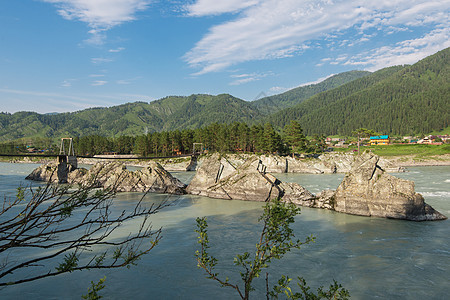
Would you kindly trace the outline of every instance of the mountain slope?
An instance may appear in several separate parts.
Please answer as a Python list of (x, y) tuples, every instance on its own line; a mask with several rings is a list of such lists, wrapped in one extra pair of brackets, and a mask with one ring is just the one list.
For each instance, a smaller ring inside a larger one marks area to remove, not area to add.
[(285, 108), (291, 107), (319, 93), (330, 90), (352, 81), (370, 74), (370, 72), (364, 71), (357, 71), (355, 70), (334, 75), (319, 83), (295, 88), (280, 94), (262, 98), (250, 103), (263, 114), (270, 114)]
[(307, 134), (323, 134), (330, 135), (335, 134), (348, 135), (357, 128), (365, 127), (382, 133), (397, 134), (411, 134), (426, 133), (435, 130), (440, 130), (448, 126), (450, 107), (449, 101), (450, 89), (450, 47), (422, 60), (411, 66), (386, 68), (332, 90), (317, 95), (289, 109), (283, 110), (265, 119), (281, 127), (291, 120), (298, 120)]
[(31, 112), (20, 112), (13, 114), (0, 113), (0, 141), (14, 140), (25, 137), (54, 137), (91, 135), (96, 134), (105, 136), (136, 135), (146, 132), (192, 128), (197, 128), (214, 122), (227, 123), (238, 121), (249, 122), (254, 119), (261, 117), (260, 113), (247, 102), (226, 94), (216, 96), (206, 95), (192, 95), (188, 97), (171, 96), (149, 103), (141, 102), (129, 103), (108, 108), (92, 108), (73, 113), (51, 114), (42, 115)]
[(175, 112), (168, 117), (163, 129), (168, 130), (188, 128), (198, 128), (215, 122), (222, 123), (230, 123), (239, 121), (248, 122), (256, 118), (261, 117), (261, 114), (247, 102), (227, 94), (222, 94), (213, 97), (209, 95), (192, 95), (186, 98), (186, 102), (181, 105)]

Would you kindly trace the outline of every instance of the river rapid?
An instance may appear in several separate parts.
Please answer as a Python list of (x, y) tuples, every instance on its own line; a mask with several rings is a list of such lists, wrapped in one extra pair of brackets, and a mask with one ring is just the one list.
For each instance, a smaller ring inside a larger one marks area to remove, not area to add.
[[(354, 216), (318, 209), (302, 208), (302, 212), (296, 219), (293, 228), (297, 237), (301, 239), (312, 234), (316, 237), (316, 242), (289, 253), (280, 261), (273, 262), (269, 270), (271, 285), (283, 274), (293, 278), (301, 275), (314, 289), (321, 285), (328, 286), (334, 279), (348, 289), (352, 299), (450, 299), (450, 221), (416, 222)], [(163, 227), (163, 238), (159, 245), (129, 269), (101, 270), (77, 272), (0, 289), (0, 299), (80, 299), (86, 293), (91, 281), (96, 282), (106, 275), (106, 287), (101, 292), (105, 299), (237, 299), (238, 295), (233, 289), (220, 287), (217, 283), (205, 278), (204, 272), (196, 267), (195, 252), (198, 248), (195, 223), (195, 217), (207, 215), (209, 225), (210, 253), (220, 260), (216, 271), (233, 282), (239, 281), (239, 269), (233, 265), (233, 257), (246, 251), (253, 253), (261, 228), (257, 220), (262, 211), (262, 203), (253, 202), (220, 200), (188, 195), (178, 196), (151, 194), (144, 199), (148, 205), (168, 198), (174, 204), (151, 217), (155, 228)], [(423, 195), (426, 202), (450, 218), (450, 166), (407, 168), (408, 172), (392, 175), (415, 181), (417, 191)], [(12, 197), (19, 185), (39, 185), (23, 179), (38, 165), (0, 163), (0, 197)], [(325, 188), (335, 189), (343, 178), (343, 174), (322, 175), (296, 174), (275, 174), (280, 180), (299, 183), (315, 194)], [(136, 193), (122, 193), (115, 201), (116, 210), (131, 209), (143, 194)], [(265, 281), (259, 278), (256, 282), (256, 290), (251, 295), (251, 299), (265, 299)], [(195, 172), (173, 172), (174, 176), (187, 183), (194, 176)], [(138, 225), (130, 221), (115, 234), (125, 236)], [(23, 253), (11, 253), (8, 259), (19, 259)], [(5, 257), (0, 255), (0, 263)]]

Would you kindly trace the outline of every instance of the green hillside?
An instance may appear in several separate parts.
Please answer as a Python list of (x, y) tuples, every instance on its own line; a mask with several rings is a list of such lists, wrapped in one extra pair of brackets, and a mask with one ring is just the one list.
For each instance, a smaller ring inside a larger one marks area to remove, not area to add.
[(125, 104), (108, 108), (92, 108), (77, 112), (47, 115), (42, 115), (31, 112), (20, 112), (13, 114), (0, 113), (0, 141), (5, 141), (28, 137), (44, 137), (57, 138), (67, 136), (74, 136), (98, 135), (106, 136), (137, 135), (147, 132), (192, 128), (196, 128), (216, 122), (221, 123), (231, 123), (237, 121), (249, 122), (261, 117), (260, 113), (247, 102), (226, 94), (216, 96), (206, 95), (192, 95), (188, 97), (171, 96), (150, 103), (140, 102)]
[[(218, 96), (202, 95), (192, 95), (183, 99), (167, 118), (165, 123), (161, 129), (164, 130), (189, 129), (199, 128), (212, 123), (229, 123), (241, 121), (244, 122), (249, 122), (262, 116), (257, 109), (253, 108), (250, 103), (227, 94), (216, 95)], [(173, 99), (169, 96), (161, 101), (167, 101)], [(150, 106), (154, 107), (153, 101)]]
[(362, 127), (371, 129), (378, 132), (390, 134), (417, 134), (438, 131), (448, 127), (450, 107), (449, 97), (450, 93), (450, 47), (437, 53), (411, 66), (386, 68), (332, 90), (317, 95), (295, 106), (272, 115), (265, 120), (281, 128), (291, 120), (298, 120), (307, 134), (348, 135), (354, 130)]
[(291, 107), (319, 93), (335, 88), (359, 78), (369, 75), (371, 72), (363, 71), (357, 71), (355, 70), (334, 75), (319, 83), (295, 88), (280, 94), (262, 98), (258, 100), (251, 102), (253, 106), (257, 108), (262, 114), (271, 114), (283, 109)]

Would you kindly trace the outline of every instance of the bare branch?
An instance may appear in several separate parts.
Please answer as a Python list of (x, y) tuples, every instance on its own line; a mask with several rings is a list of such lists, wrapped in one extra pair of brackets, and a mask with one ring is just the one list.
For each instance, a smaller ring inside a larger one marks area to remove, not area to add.
[[(133, 208), (113, 213), (113, 200), (122, 177), (118, 179), (109, 189), (98, 189), (98, 174), (87, 184), (77, 186), (48, 184), (37, 188), (26, 188), (20, 187), (15, 198), (11, 200), (4, 199), (0, 214), (0, 252), (4, 257), (0, 267), (0, 286), (23, 283), (78, 270), (117, 268), (133, 265), (140, 257), (153, 249), (158, 243), (162, 237), (161, 228), (153, 230), (149, 217), (170, 204), (167, 200), (144, 208), (143, 201), (147, 193), (143, 195)], [(8, 253), (20, 249), (36, 249), (45, 249), (40, 256), (29, 258), (24, 257), (20, 262), (15, 262), (10, 259)], [(125, 237), (113, 238), (112, 234), (125, 222), (138, 219), (140, 222), (137, 229)], [(59, 257), (65, 257), (56, 268), (42, 271), (43, 265), (53, 262)], [(27, 268), (38, 269), (40, 273), (28, 277), (19, 273)], [(107, 247), (107, 249), (95, 254), (99, 247)], [(10, 277), (13, 272), (19, 276)]]

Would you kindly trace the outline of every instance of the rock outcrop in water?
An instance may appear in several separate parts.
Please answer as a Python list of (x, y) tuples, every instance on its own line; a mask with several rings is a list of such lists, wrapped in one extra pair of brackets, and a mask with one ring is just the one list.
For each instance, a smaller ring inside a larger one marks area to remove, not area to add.
[(424, 202), (423, 197), (414, 191), (414, 182), (400, 179), (386, 173), (379, 163), (379, 157), (369, 153), (356, 157), (353, 166), (336, 191), (326, 190), (315, 196), (297, 183), (286, 183), (279, 180), (267, 171), (267, 166), (257, 157), (252, 157), (237, 167), (228, 159), (215, 154), (205, 159), (187, 189), (187, 193), (222, 199), (233, 199), (255, 201), (266, 201), (273, 198), (281, 197), (283, 201), (290, 202), (303, 206), (327, 209), (350, 214), (420, 221), (446, 219), (446, 217)]
[(41, 181), (75, 184), (92, 184), (96, 187), (101, 187), (106, 188), (115, 187), (118, 192), (151, 192), (177, 194), (185, 194), (186, 185), (174, 177), (156, 162), (150, 161), (146, 167), (134, 172), (127, 170), (125, 166), (121, 163), (116, 162), (98, 163), (88, 170), (82, 168), (76, 169), (68, 169), (65, 175), (65, 180), (61, 182), (61, 178), (58, 174), (58, 168), (62, 167), (55, 163), (43, 165), (34, 170), (26, 179)]
[(315, 198), (311, 193), (296, 183), (284, 183), (280, 181), (272, 175), (266, 172), (266, 166), (256, 157), (251, 158), (241, 165), (236, 168), (227, 158), (215, 154), (204, 160), (196, 175), (187, 188), (186, 191), (191, 194), (201, 195), (214, 198), (225, 199), (233, 199), (253, 201), (265, 201), (275, 198), (280, 197), (285, 201), (291, 201), (298, 204), (298, 202), (311, 200)]
[[(314, 158), (312, 157), (296, 158), (281, 156), (270, 154), (259, 155), (239, 154), (233, 154), (227, 155), (227, 160), (236, 167), (241, 165), (250, 159), (259, 158), (266, 168), (266, 172), (271, 173), (294, 173), (317, 174), (345, 173), (349, 172), (357, 154), (349, 153), (324, 153)], [(395, 167), (387, 160), (380, 159), (379, 163), (387, 172), (400, 172), (404, 171), (404, 168)], [(201, 156), (200, 161), (206, 160)], [(164, 165), (164, 169), (171, 170), (169, 167), (169, 169)], [(190, 168), (192, 171), (194, 168)]]
[(70, 164), (64, 163), (51, 162), (51, 163), (41, 165), (30, 173), (26, 178), (26, 179), (30, 180), (57, 183), (68, 183), (68, 174), (75, 170)]
[[(98, 187), (115, 187), (117, 191), (130, 192), (134, 191), (141, 192), (149, 191), (162, 193), (181, 194), (187, 193), (222, 199), (231, 199), (255, 201), (265, 201), (279, 197), (284, 201), (303, 206), (328, 209), (349, 214), (411, 220), (416, 221), (443, 220), (447, 218), (424, 202), (423, 196), (414, 191), (414, 182), (397, 178), (391, 175), (387, 174), (380, 162), (380, 158), (372, 153), (367, 153), (356, 157), (350, 172), (348, 172), (336, 191), (326, 190), (315, 196), (299, 184), (282, 182), (268, 172), (268, 168), (259, 157), (251, 156), (244, 162), (241, 157), (231, 159), (215, 154), (203, 159), (194, 178), (187, 187), (157, 163), (152, 161), (143, 169), (133, 172), (129, 171), (122, 163), (112, 162), (95, 164), (89, 171), (85, 169), (72, 169), (70, 165), (53, 163), (40, 166), (29, 175), (26, 179), (54, 182), (63, 182), (85, 184), (93, 184)], [(271, 170), (282, 170), (283, 166), (282, 161), (268, 156), (266, 163), (272, 164)]]
[(414, 186), (414, 182), (398, 178), (388, 174), (379, 166), (379, 157), (370, 153), (366, 153), (356, 158), (351, 170), (345, 177), (333, 196), (333, 207), (335, 211), (351, 214), (366, 216), (371, 216), (419, 221), (438, 220), (446, 219), (446, 217), (424, 202), (422, 195), (415, 192)]

